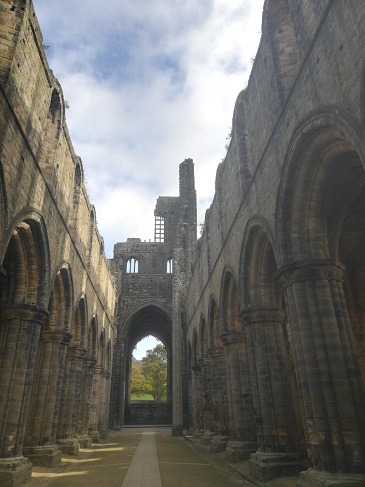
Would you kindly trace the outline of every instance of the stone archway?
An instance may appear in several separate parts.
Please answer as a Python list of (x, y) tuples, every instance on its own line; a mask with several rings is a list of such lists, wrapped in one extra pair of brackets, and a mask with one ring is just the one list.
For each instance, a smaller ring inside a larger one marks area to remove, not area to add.
[[(172, 424), (173, 387), (172, 362), (172, 324), (170, 312), (167, 308), (149, 302), (140, 305), (129, 314), (122, 326), (121, 333), (122, 337), (120, 341), (122, 344), (121, 351), (114, 354), (113, 375), (113, 396), (111, 404), (111, 426), (115, 428), (128, 424)], [(130, 395), (131, 368), (133, 351), (138, 342), (148, 335), (152, 335), (162, 342), (167, 351), (167, 403), (148, 403), (131, 406)]]
[[(296, 134), (285, 169), (279, 203), (278, 233), (282, 266), (279, 272), (280, 281), (284, 287), (295, 360), (297, 380), (303, 406), (302, 411), (308, 448), (313, 468), (302, 475), (303, 480), (317, 486), (318, 480), (334, 473), (355, 473), (364, 471), (363, 439), (365, 435), (365, 403), (364, 380), (358, 366), (363, 362), (363, 315), (361, 297), (364, 293), (364, 285), (361, 279), (364, 267), (363, 247), (365, 240), (364, 218), (365, 206), (363, 183), (364, 171), (356, 125), (336, 112), (336, 117), (331, 113), (321, 114), (306, 121)], [(363, 479), (358, 479), (358, 485), (362, 485)], [(358, 344), (354, 344), (354, 335)]]

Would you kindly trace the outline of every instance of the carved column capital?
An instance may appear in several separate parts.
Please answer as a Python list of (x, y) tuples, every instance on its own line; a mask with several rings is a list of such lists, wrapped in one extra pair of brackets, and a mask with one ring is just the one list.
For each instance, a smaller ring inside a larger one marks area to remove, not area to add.
[(18, 320), (31, 321), (36, 322), (42, 325), (49, 315), (49, 311), (44, 308), (35, 305), (29, 304), (13, 304), (15, 305), (3, 306), (1, 309), (1, 321), (14, 320)]
[(83, 359), (83, 367), (87, 367), (94, 368), (97, 361), (95, 357), (93, 356), (84, 356)]
[(261, 308), (255, 308), (243, 309), (240, 315), (243, 321), (243, 324), (246, 325), (256, 323), (264, 323), (266, 322), (271, 323), (276, 322), (283, 323), (285, 319), (286, 313), (284, 310), (274, 307), (263, 307)]
[(67, 345), (69, 344), (72, 338), (72, 335), (67, 331), (52, 330), (46, 329), (48, 330), (43, 330), (40, 335), (40, 341), (44, 343), (57, 343)]
[(334, 280), (339, 282), (343, 282), (344, 268), (340, 265), (335, 263), (329, 259), (312, 259), (308, 260), (298, 261), (283, 266), (277, 271), (275, 278), (284, 288), (296, 282), (323, 280)]
[(86, 353), (86, 349), (82, 347), (80, 347), (76, 345), (72, 345), (70, 346), (69, 346), (67, 351), (67, 355), (70, 356), (78, 358), (82, 358), (84, 357)]
[(245, 342), (245, 335), (244, 331), (228, 331), (224, 333), (220, 336), (220, 337), (225, 347), (226, 346), (236, 343), (241, 343)]

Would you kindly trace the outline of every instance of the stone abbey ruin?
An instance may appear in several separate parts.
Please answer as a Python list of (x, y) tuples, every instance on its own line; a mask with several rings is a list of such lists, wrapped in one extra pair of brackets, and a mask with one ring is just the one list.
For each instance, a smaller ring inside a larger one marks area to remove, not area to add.
[[(365, 6), (363, 0), (265, 0), (262, 22), (262, 37), (247, 88), (239, 93), (233, 115), (232, 136), (226, 157), (217, 168), (215, 198), (206, 213), (203, 232), (197, 241), (193, 160), (187, 159), (179, 165), (180, 196), (158, 198), (155, 210), (155, 242), (144, 242), (135, 238), (115, 244), (114, 257), (108, 262), (96, 223), (95, 211), (85, 191), (82, 160), (74, 153), (64, 116), (65, 104), (61, 87), (50, 70), (42, 44), (42, 36), (31, 0), (0, 0), (0, 280), (1, 296), (0, 357), (0, 485), (13, 487), (29, 480), (33, 465), (57, 466), (62, 452), (72, 454), (132, 420), (171, 425), (174, 436), (188, 431), (209, 441), (213, 451), (225, 451), (228, 460), (249, 459), (251, 477), (264, 481), (280, 475), (299, 473), (298, 487), (364, 486), (365, 454)], [(146, 335), (154, 335), (166, 346), (168, 357), (167, 403), (138, 409), (130, 402), (131, 358), (134, 346)]]

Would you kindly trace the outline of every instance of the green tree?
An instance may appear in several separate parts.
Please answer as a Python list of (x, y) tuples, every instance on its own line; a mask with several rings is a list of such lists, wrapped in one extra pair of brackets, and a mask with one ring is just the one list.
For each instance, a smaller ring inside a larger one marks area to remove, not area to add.
[(156, 402), (161, 402), (166, 401), (167, 395), (167, 353), (166, 349), (162, 344), (158, 344), (155, 348), (146, 352), (146, 356), (142, 359), (141, 370), (145, 380), (148, 389), (144, 392), (151, 394)]
[(137, 396), (143, 396), (148, 388), (146, 381), (141, 369), (141, 362), (134, 359), (132, 361), (132, 374), (131, 381), (132, 379), (131, 388), (131, 395)]

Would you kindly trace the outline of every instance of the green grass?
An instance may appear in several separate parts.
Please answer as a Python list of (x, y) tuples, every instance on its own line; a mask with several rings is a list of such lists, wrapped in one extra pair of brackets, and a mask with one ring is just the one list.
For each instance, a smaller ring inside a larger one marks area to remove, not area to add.
[(153, 396), (149, 394), (142, 394), (138, 395), (136, 394), (131, 394), (131, 401), (153, 401)]

